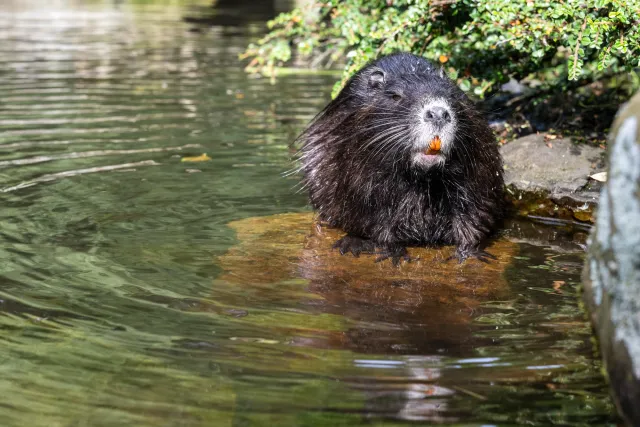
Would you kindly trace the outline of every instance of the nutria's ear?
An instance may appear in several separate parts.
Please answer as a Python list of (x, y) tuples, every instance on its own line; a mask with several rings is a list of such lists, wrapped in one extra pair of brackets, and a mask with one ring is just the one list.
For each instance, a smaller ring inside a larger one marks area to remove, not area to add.
[(375, 68), (369, 75), (369, 86), (372, 88), (380, 88), (384, 84), (386, 75), (385, 75), (384, 71), (378, 68)]
[(444, 78), (445, 76), (445, 72), (444, 67), (440, 67), (439, 70), (439, 74), (440, 78)]

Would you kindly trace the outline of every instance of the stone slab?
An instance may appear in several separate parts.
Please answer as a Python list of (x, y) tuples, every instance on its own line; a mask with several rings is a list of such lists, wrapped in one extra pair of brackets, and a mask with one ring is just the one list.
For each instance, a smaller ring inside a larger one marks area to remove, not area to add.
[(546, 142), (544, 136), (536, 134), (517, 139), (501, 147), (505, 168), (505, 181), (509, 198), (518, 211), (526, 215), (543, 216), (589, 223), (593, 222), (593, 211), (597, 205), (601, 183), (589, 178), (592, 175), (605, 170), (605, 150), (584, 144), (577, 144), (567, 138)]

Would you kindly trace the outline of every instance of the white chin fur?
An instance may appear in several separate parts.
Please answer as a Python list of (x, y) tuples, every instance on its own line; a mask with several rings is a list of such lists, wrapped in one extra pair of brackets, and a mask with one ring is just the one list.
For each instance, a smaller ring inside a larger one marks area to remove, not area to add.
[(443, 167), (446, 161), (445, 156), (441, 154), (437, 155), (427, 155), (422, 152), (418, 152), (412, 155), (412, 164), (415, 166), (427, 169), (427, 168), (438, 167)]

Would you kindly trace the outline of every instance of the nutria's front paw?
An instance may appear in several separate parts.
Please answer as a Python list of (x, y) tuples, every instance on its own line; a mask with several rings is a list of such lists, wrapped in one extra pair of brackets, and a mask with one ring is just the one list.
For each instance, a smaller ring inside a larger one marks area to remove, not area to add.
[(466, 259), (471, 257), (475, 258), (484, 263), (489, 264), (491, 260), (497, 260), (497, 257), (483, 250), (476, 248), (464, 248), (458, 247), (455, 254), (446, 259), (445, 262), (449, 261), (456, 258), (461, 265)]
[(337, 248), (342, 256), (346, 254), (346, 253), (351, 252), (354, 257), (358, 257), (362, 253), (366, 253), (370, 254), (374, 253), (375, 248), (375, 244), (370, 240), (355, 236), (347, 235), (337, 241), (333, 246), (334, 249)]
[(399, 266), (401, 261), (411, 262), (411, 258), (408, 253), (406, 247), (400, 245), (384, 246), (379, 252), (375, 252), (378, 257), (375, 261), (377, 263), (385, 260), (390, 258), (394, 266)]

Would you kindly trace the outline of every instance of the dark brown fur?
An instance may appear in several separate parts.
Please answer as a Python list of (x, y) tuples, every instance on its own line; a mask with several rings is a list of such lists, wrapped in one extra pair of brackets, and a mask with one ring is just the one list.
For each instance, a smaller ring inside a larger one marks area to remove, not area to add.
[[(502, 163), (494, 136), (485, 120), (465, 94), (437, 68), (425, 59), (409, 54), (401, 53), (384, 57), (363, 68), (349, 81), (341, 92), (312, 122), (299, 138), (302, 144), (300, 155), (305, 187), (309, 190), (310, 201), (322, 220), (347, 232), (347, 236), (335, 243), (342, 253), (376, 252), (382, 255), (379, 259), (390, 258), (396, 263), (403, 258), (407, 259), (406, 246), (456, 245), (459, 261), (473, 255), (483, 260), (491, 256), (482, 250), (482, 242), (493, 231), (502, 211), (503, 188)], [(441, 133), (446, 136), (442, 156), (421, 155), (426, 139)], [(447, 122), (433, 122), (432, 109), (442, 110)]]

